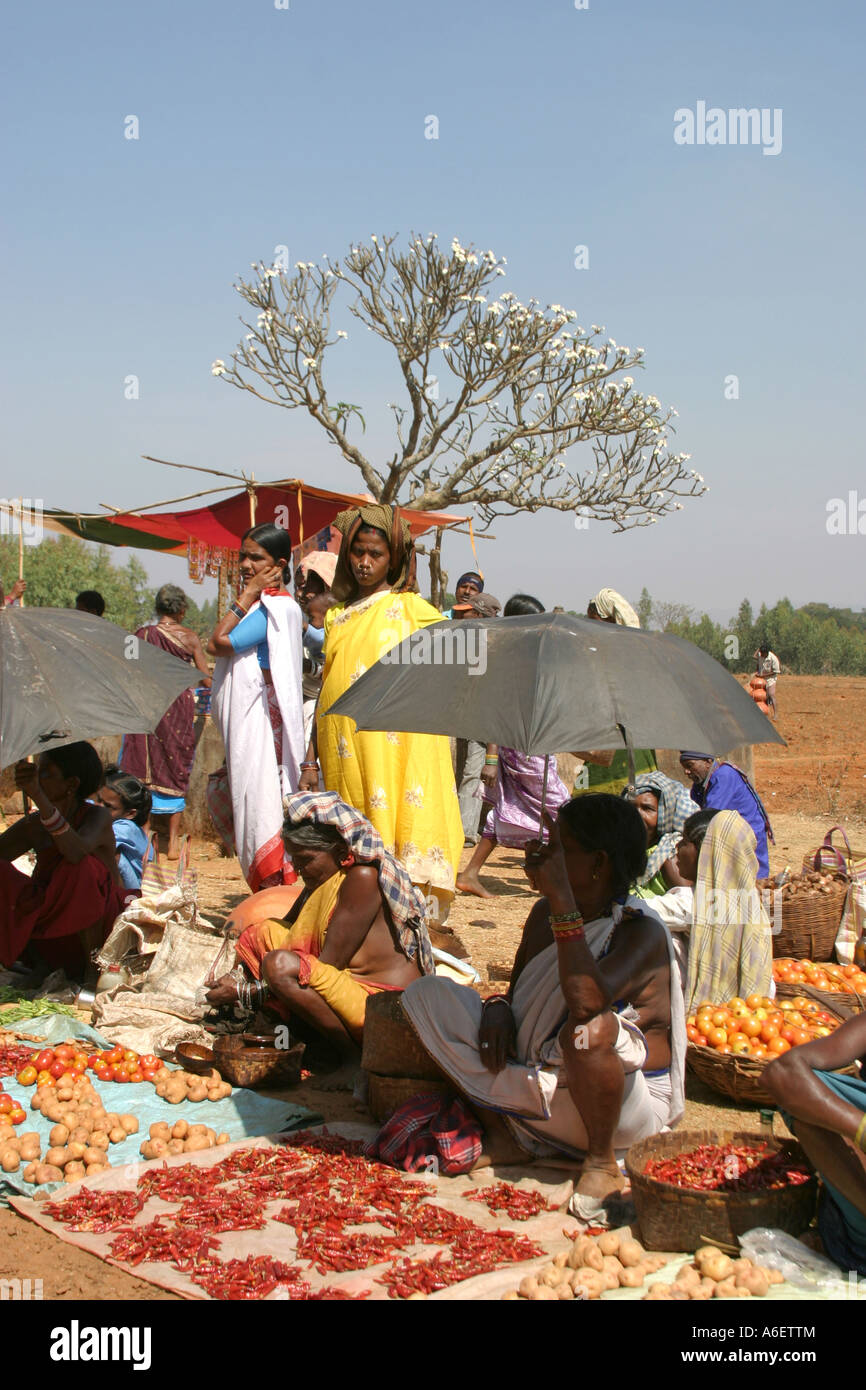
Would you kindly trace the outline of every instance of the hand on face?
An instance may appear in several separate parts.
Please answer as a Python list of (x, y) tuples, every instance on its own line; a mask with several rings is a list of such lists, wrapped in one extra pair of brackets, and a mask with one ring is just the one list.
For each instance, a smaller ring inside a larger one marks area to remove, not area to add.
[(547, 844), (537, 839), (529, 840), (525, 846), (525, 872), (534, 890), (546, 897), (557, 897), (565, 891), (571, 892), (558, 823), (545, 811), (544, 824), (548, 834)]
[(39, 789), (39, 771), (37, 763), (21, 760), (15, 766), (14, 772), (16, 789), (24, 793), (31, 799), (35, 799), (36, 793)]
[(247, 596), (258, 598), (265, 589), (282, 587), (283, 581), (283, 569), (281, 565), (273, 563), (253, 573), (244, 583), (244, 592)]

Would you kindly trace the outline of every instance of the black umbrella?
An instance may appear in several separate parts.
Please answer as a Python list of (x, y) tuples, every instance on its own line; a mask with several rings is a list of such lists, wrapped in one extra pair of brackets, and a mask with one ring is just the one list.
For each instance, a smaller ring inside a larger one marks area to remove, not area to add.
[(66, 743), (114, 733), (152, 733), (170, 705), (187, 688), (198, 683), (202, 675), (186, 663), (98, 617), (68, 609), (0, 607), (0, 768), (8, 767), (20, 759)]
[(444, 621), (412, 634), (363, 674), (326, 712), (352, 717), (359, 729), (425, 732), (492, 742), (532, 755), (580, 749), (684, 748), (721, 755), (739, 744), (785, 741), (736, 680), (714, 659), (684, 639), (561, 614), (546, 613), (485, 621)]

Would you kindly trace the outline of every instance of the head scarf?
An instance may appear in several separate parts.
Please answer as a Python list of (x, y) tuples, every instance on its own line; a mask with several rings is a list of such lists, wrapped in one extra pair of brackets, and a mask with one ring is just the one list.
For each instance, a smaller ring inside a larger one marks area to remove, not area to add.
[(721, 1002), (755, 993), (767, 995), (772, 979), (772, 928), (755, 883), (758, 870), (755, 834), (745, 820), (734, 810), (719, 811), (710, 823), (699, 855), (692, 924), (689, 942), (688, 978), (685, 992), (687, 1016), (703, 1001)]
[(602, 588), (591, 601), (601, 618), (606, 619), (613, 617), (617, 624), (634, 628), (640, 628), (640, 621), (634, 609), (622, 595), (612, 588)]
[(335, 552), (323, 550), (313, 550), (303, 557), (299, 564), (299, 568), (305, 578), (311, 572), (317, 574), (323, 581), (328, 589), (332, 587), (338, 558)]
[(423, 975), (432, 974), (434, 967), (431, 944), (427, 930), (425, 899), (412, 883), (404, 866), (386, 851), (380, 835), (367, 819), (332, 792), (310, 793), (291, 794), (284, 802), (286, 816), (293, 821), (310, 820), (317, 824), (333, 826), (344, 839), (356, 862), (376, 865), (381, 893), (390, 913), (401, 948), (408, 959), (415, 961)]
[(352, 599), (357, 593), (357, 586), (349, 560), (350, 547), (361, 526), (372, 526), (382, 531), (388, 540), (390, 551), (389, 573), (392, 590), (398, 592), (418, 592), (415, 574), (416, 558), (408, 522), (402, 518), (398, 508), (383, 504), (370, 503), (338, 513), (332, 524), (344, 535), (331, 588), (339, 603)]
[(665, 862), (673, 857), (678, 842), (682, 835), (684, 822), (696, 809), (687, 787), (657, 771), (637, 776), (634, 786), (634, 796), (647, 791), (658, 793), (658, 804), (657, 841), (648, 851), (646, 872), (638, 881), (642, 886), (648, 883), (660, 870)]
[(501, 602), (489, 593), (479, 593), (466, 600), (454, 604), (451, 612), (468, 612), (483, 618), (497, 617), (501, 608)]
[(679, 754), (679, 759), (682, 763), (683, 760), (714, 761), (713, 755), (709, 753), (699, 752), (692, 750), (681, 750)]
[(479, 592), (484, 590), (484, 581), (482, 576), (476, 572), (466, 572), (460, 576), (455, 585), (455, 592), (465, 581), (470, 581), (477, 585)]

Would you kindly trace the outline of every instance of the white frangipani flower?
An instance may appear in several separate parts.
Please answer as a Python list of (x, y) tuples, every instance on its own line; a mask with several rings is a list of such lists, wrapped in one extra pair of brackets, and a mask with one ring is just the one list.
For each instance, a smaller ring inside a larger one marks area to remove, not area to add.
[(348, 335), (346, 331), (342, 330), (338, 330), (336, 335), (338, 339), (347, 339)]
[(315, 368), (317, 365), (316, 359), (311, 357), (304, 357), (303, 360), (303, 365), (310, 368)]
[(224, 361), (217, 359), (212, 365), (211, 371), (213, 375), (218, 376), (225, 374), (226, 370)]

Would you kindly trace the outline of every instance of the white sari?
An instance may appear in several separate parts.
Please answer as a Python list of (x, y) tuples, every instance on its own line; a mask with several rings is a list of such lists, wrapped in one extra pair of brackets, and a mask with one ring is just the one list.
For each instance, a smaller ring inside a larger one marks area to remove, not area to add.
[[(515, 986), (512, 1007), (516, 1028), (516, 1056), (498, 1073), (489, 1072), (481, 1060), (478, 1038), (483, 1003), (474, 990), (434, 976), (414, 982), (402, 994), (403, 1007), (428, 1052), (465, 1095), (483, 1107), (501, 1112), (523, 1147), (539, 1155), (554, 1150), (577, 1154), (586, 1150), (586, 1130), (567, 1089), (559, 1032), (568, 1014), (559, 981), (558, 950), (554, 942), (529, 962)], [(674, 1126), (684, 1113), (686, 1035), (683, 997), (670, 934), (645, 901), (630, 897), (627, 905), (657, 922), (664, 929), (670, 965), (671, 1063), (669, 1071), (647, 1077), (642, 1069), (647, 1053), (633, 1022), (637, 1015), (629, 1007), (620, 1014), (620, 1040), (616, 1046), (626, 1074), (622, 1108), (614, 1139), (615, 1150), (622, 1151), (638, 1140)], [(586, 924), (586, 942), (596, 960), (604, 953), (623, 910), (616, 904), (611, 915)]]
[(255, 648), (217, 660), (214, 673), (212, 709), (224, 742), (234, 825), (234, 841), (241, 868), (253, 892), (282, 867), (284, 854), (281, 835), (284, 798), (296, 791), (305, 750), (302, 699), (302, 621), (299, 607), (289, 595), (263, 595), (261, 601), (266, 611), (270, 673), (282, 723), (281, 750), (278, 761), (268, 702), (268, 693)]

